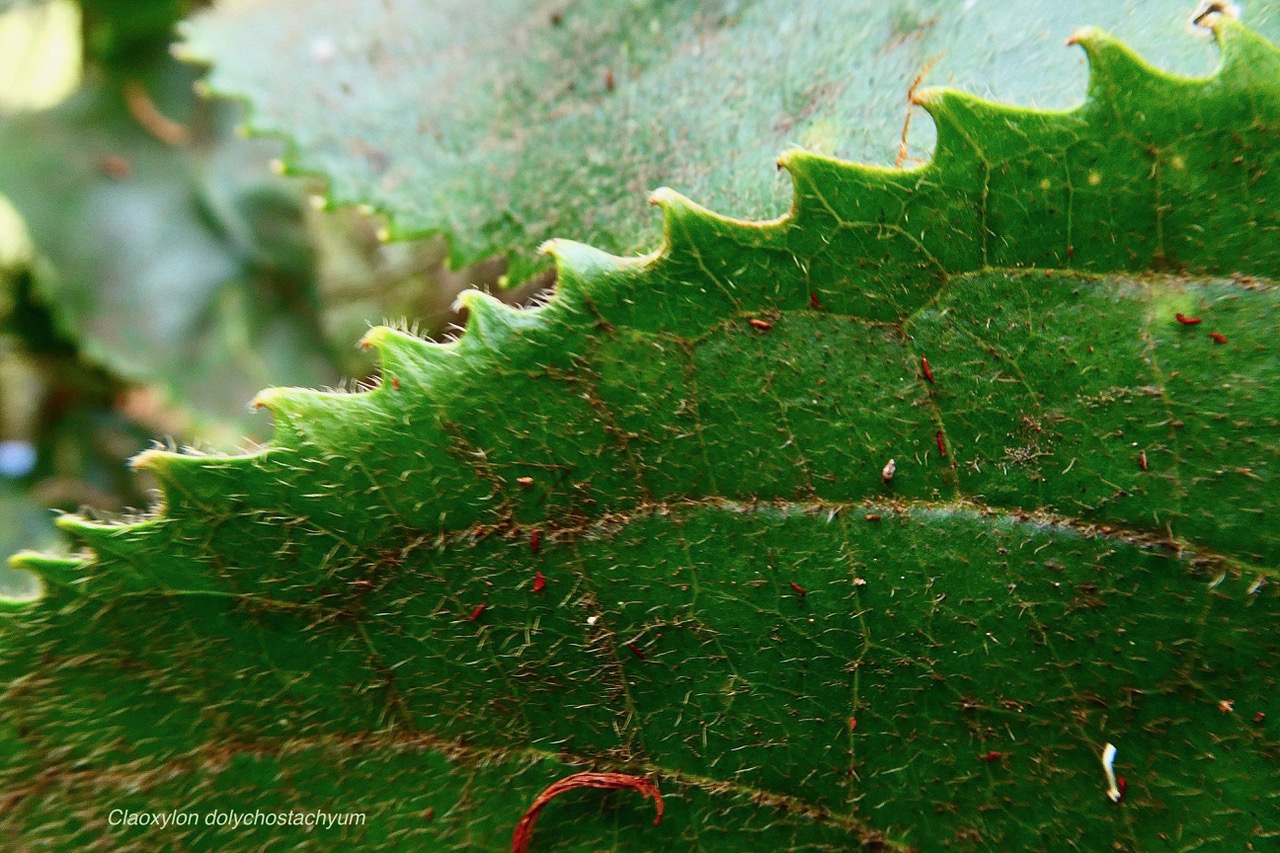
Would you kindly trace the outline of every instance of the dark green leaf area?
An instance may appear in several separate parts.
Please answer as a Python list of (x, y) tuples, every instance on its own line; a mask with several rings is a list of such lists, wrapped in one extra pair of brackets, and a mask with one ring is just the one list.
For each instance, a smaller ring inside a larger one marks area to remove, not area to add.
[[(695, 815), (678, 810), (645, 844), (674, 849), (719, 809), (742, 797), (822, 818), (807, 838), (869, 822), (902, 841), (971, 836), (1025, 848), (1046, 832), (1090, 846), (1119, 836), (1145, 848), (1155, 825), (1132, 828), (1105, 798), (1099, 758), (1104, 742), (1117, 743), (1131, 801), (1181, 823), (1208, 820), (1188, 792), (1220, 798), (1236, 833), (1265, 808), (1271, 723), (1251, 722), (1257, 712), (1280, 715), (1269, 634), (1280, 599), (1248, 574), (1163, 548), (1010, 515), (951, 506), (911, 509), (820, 502), (760, 505), (711, 500), (659, 507), (575, 533), (549, 536), (534, 553), (526, 538), (493, 533), (438, 546), (420, 544), (363, 571), (317, 578), (311, 603), (288, 602), (251, 570), (229, 571), (218, 590), (151, 590), (106, 599), (54, 593), (19, 617), (39, 660), (7, 655), (0, 672), (39, 690), (11, 689), (6, 710), (15, 773), (40, 761), (54, 775), (86, 771), (86, 797), (100, 768), (118, 766), (161, 791), (188, 785), (193, 809), (239, 778), (239, 798), (260, 790), (225, 764), (262, 764), (266, 801), (297, 808), (297, 790), (324, 802), (361, 806), (361, 773), (397, 773), (406, 753), (422, 775), (422, 806), (448, 815), (455, 784), (516, 785), (521, 795), (484, 801), (517, 817), (517, 804), (564, 770), (520, 768), (563, 752), (608, 754), (635, 772), (658, 772), (681, 791), (716, 802)], [(1043, 798), (1097, 803), (1063, 825)], [(332, 762), (334, 791), (288, 779)], [(81, 641), (50, 626), (53, 613), (95, 626)], [(451, 742), (459, 776), (426, 778)], [(381, 834), (405, 816), (403, 799), (373, 830)], [(367, 796), (402, 794), (405, 781), (390, 780)], [(285, 778), (269, 768), (280, 754), (289, 758)], [(546, 589), (531, 590), (536, 571), (544, 572)]]
[[(106, 836), (113, 850), (141, 853), (180, 844), (190, 849), (270, 849), (283, 834), (303, 849), (509, 849), (511, 830), (535, 796), (550, 783), (581, 768), (539, 749), (515, 752), (438, 745), (417, 735), (368, 737), (332, 742), (244, 740), (221, 750), (216, 746), (155, 769), (116, 774), (109, 782), (54, 766), (44, 777), (57, 784), (35, 784), (22, 788), (11, 817), (33, 825), (23, 840), (88, 845)], [(848, 826), (833, 822), (816, 825), (792, 802), (762, 810), (749, 792), (710, 789), (705, 785), (671, 781), (662, 786), (666, 810), (661, 826), (652, 827), (653, 805), (628, 792), (574, 791), (558, 797), (540, 816), (534, 838), (537, 849), (557, 851), (614, 849), (659, 850), (744, 849), (758, 844), (769, 850), (838, 851), (847, 843)], [(166, 827), (125, 824), (126, 817), (155, 812), (156, 802), (177, 804)], [(312, 824), (265, 824), (272, 817), (289, 818), (291, 812)], [(229, 822), (235, 812), (243, 823)]]
[[(1265, 523), (1264, 508), (1280, 502), (1280, 443), (1273, 436), (1280, 414), (1267, 380), (1280, 368), (1272, 331), (1280, 317), (1276, 290), (1252, 279), (1204, 280), (1165, 278), (1100, 281), (1046, 273), (988, 274), (953, 283), (943, 297), (908, 324), (917, 350), (929, 358), (937, 382), (929, 388), (940, 417), (962, 494), (990, 505), (1044, 510), (1089, 521), (1114, 523), (1207, 546), (1245, 562), (1270, 566), (1280, 555), (1280, 529)], [(1196, 326), (1179, 323), (1178, 315), (1202, 320)]]

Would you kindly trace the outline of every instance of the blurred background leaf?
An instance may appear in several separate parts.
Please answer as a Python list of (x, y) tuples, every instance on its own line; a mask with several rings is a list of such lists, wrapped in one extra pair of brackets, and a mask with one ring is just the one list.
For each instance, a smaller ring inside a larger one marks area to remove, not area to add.
[[(388, 320), (439, 335), (461, 319), (453, 300), (467, 286), (495, 289), (506, 268), (500, 259), (458, 272), (445, 269), (446, 247), (440, 238), (385, 246), (381, 221), (359, 208), (325, 211), (306, 201), (322, 189), (317, 182), (280, 178), (270, 167), (283, 148), (274, 140), (242, 138), (240, 105), (198, 96), (192, 87), (199, 73), (169, 57), (176, 21), (204, 4), (191, 0), (49, 0), (0, 3), (0, 415), (0, 544), (10, 552), (26, 547), (46, 548), (58, 540), (48, 507), (113, 514), (148, 505), (148, 481), (128, 472), (127, 460), (163, 435), (172, 444), (229, 449), (266, 438), (269, 422), (246, 406), (258, 389), (274, 385), (333, 386), (343, 374), (361, 380), (373, 364), (352, 345), (373, 321)], [(0, 572), (0, 590), (21, 591), (30, 579)], [(539, 281), (501, 297), (518, 301), (547, 282)]]
[[(241, 140), (234, 134), (235, 112), (227, 102), (196, 101), (191, 72), (169, 60), (141, 81), (133, 77), (120, 86), (93, 80), (54, 109), (10, 119), (0, 129), (0, 189), (22, 214), (42, 263), (37, 266), (36, 287), (60, 326), (88, 357), (129, 382), (156, 386), (160, 394), (190, 414), (192, 432), (223, 447), (260, 428), (245, 405), (264, 384), (332, 384), (337, 374), (318, 334), (312, 258), (298, 190), (269, 177), (270, 142)], [(138, 120), (140, 98), (156, 113), (143, 121), (169, 123), (148, 127)]]
[[(935, 141), (933, 124), (922, 117), (907, 128), (909, 90), (919, 75), (927, 85), (949, 85), (1003, 102), (1054, 109), (1072, 106), (1085, 96), (1084, 58), (1061, 44), (1077, 27), (1097, 25), (1128, 41), (1152, 63), (1181, 73), (1208, 74), (1217, 62), (1213, 45), (1185, 33), (1196, 0), (1026, 0), (1016, 4), (979, 0), (663, 0), (563, 0), (539, 5), (516, 0), (398, 0), (223, 0), (184, 23), (183, 55), (210, 64), (209, 87), (251, 102), (250, 125), (258, 132), (289, 138), (286, 166), (302, 174), (325, 174), (331, 199), (369, 203), (390, 216), (393, 235), (447, 234), (457, 266), (502, 253), (512, 257), (511, 279), (518, 282), (549, 264), (535, 249), (549, 237), (578, 240), (618, 254), (645, 253), (660, 242), (660, 223), (646, 202), (646, 192), (666, 185), (727, 216), (766, 219), (781, 215), (791, 202), (791, 181), (770, 165), (789, 146), (877, 165), (928, 155)], [(1250, 0), (1244, 20), (1269, 38), (1280, 36), (1280, 3)]]

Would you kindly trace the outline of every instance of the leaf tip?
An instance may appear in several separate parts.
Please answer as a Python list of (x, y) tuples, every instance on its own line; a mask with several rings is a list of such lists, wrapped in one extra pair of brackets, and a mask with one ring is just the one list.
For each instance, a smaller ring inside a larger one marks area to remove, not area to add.
[(1091, 43), (1108, 38), (1106, 32), (1095, 26), (1087, 26), (1078, 28), (1069, 36), (1065, 42), (1065, 46), (1081, 46), (1082, 48)]
[(786, 171), (794, 178), (805, 173), (809, 166), (817, 160), (827, 160), (831, 159), (799, 147), (791, 147), (780, 154), (775, 161), (777, 169)]
[(172, 461), (178, 454), (157, 448), (148, 448), (130, 459), (128, 465), (135, 470), (144, 470), (159, 474), (167, 470)]
[(486, 292), (475, 289), (466, 289), (457, 296), (454, 304), (455, 308), (467, 310), (466, 331), (460, 343), (465, 346), (478, 344), (490, 348), (500, 346), (500, 340), (518, 329), (526, 318), (521, 314), (537, 312), (523, 312), (507, 305)]
[(1116, 98), (1118, 94), (1127, 90), (1134, 81), (1169, 80), (1169, 75), (1149, 64), (1126, 44), (1101, 28), (1088, 26), (1076, 30), (1067, 41), (1067, 45), (1080, 47), (1085, 53), (1089, 68), (1088, 99), (1092, 101), (1103, 101)]
[(541, 253), (552, 257), (556, 270), (556, 290), (563, 294), (573, 294), (575, 298), (579, 298), (601, 287), (613, 275), (629, 267), (645, 266), (658, 256), (660, 251), (636, 258), (623, 258), (603, 251), (581, 242), (559, 238), (546, 241), (538, 248)]
[(1273, 80), (1280, 71), (1280, 54), (1275, 45), (1258, 33), (1242, 23), (1238, 18), (1223, 14), (1209, 25), (1221, 51), (1221, 59), (1218, 76), (1222, 78), (1235, 79), (1247, 87), (1251, 80)]
[(9, 568), (25, 576), (25, 589), (8, 591), (0, 596), (0, 608), (19, 609), (44, 597), (50, 586), (66, 586), (79, 574), (85, 562), (81, 559), (53, 555), (30, 550), (24, 550), (10, 556), (7, 561)]
[(545, 255), (554, 258), (558, 256), (561, 250), (561, 244), (568, 242), (562, 238), (551, 238), (542, 242), (537, 249), (538, 254)]
[(660, 187), (651, 193), (649, 203), (660, 209), (663, 219), (664, 248), (659, 254), (669, 255), (693, 241), (688, 226), (695, 221), (725, 220), (682, 194), (668, 187)]
[(256, 410), (265, 409), (275, 416), (279, 416), (289, 395), (289, 389), (281, 387), (269, 387), (258, 392), (249, 404), (250, 408)]

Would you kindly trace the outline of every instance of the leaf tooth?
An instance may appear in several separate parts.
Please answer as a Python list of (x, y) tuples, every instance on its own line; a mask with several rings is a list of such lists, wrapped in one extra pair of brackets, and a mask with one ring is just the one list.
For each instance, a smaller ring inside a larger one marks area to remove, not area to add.
[[(661, 210), (663, 217), (664, 245), (651, 259), (652, 264), (692, 264), (702, 268), (703, 272), (724, 282), (728, 282), (737, 263), (736, 252), (742, 250), (778, 249), (789, 252), (787, 242), (791, 229), (788, 215), (769, 221), (749, 221), (726, 216), (711, 211), (670, 188), (662, 187), (651, 193), (650, 203)], [(719, 252), (710, 248), (718, 245), (733, 246), (732, 252)]]
[(664, 245), (660, 254), (667, 257), (676, 256), (685, 256), (696, 252), (694, 234), (700, 231), (699, 224), (721, 218), (669, 187), (660, 187), (651, 193), (649, 203), (659, 208), (663, 218)]
[(226, 471), (239, 465), (258, 464), (272, 452), (269, 446), (253, 452), (233, 455), (216, 454), (200, 455), (156, 449), (146, 450), (130, 460), (131, 468), (151, 472), (161, 492), (162, 500), (153, 510), (157, 517), (180, 517), (190, 513), (209, 513), (209, 508), (225, 503)]
[(266, 409), (271, 415), (277, 426), (276, 433), (279, 434), (279, 426), (294, 420), (299, 413), (298, 400), (296, 392), (302, 389), (278, 387), (269, 387), (259, 392), (250, 402), (250, 407), (254, 409)]
[(491, 350), (499, 349), (510, 339), (528, 330), (536, 329), (542, 325), (540, 312), (536, 310), (521, 310), (507, 305), (489, 294), (479, 290), (469, 289), (459, 294), (455, 304), (468, 312), (465, 333), (460, 342), (463, 351), (476, 347)]
[(991, 137), (993, 131), (998, 133), (999, 123), (990, 120), (992, 112), (1016, 115), (1030, 114), (1023, 110), (998, 105), (968, 93), (946, 87), (926, 87), (912, 93), (912, 103), (925, 109), (935, 125), (937, 137), (934, 160), (940, 163), (953, 158), (973, 160), (981, 155), (981, 148), (999, 148)]
[(799, 147), (791, 147), (777, 157), (776, 164), (778, 169), (787, 171), (798, 191), (802, 188), (811, 189), (814, 185), (832, 174), (838, 174), (848, 169), (866, 169), (881, 177), (894, 171), (883, 167), (869, 166), (815, 153)]
[(656, 261), (662, 253), (661, 249), (644, 256), (633, 258), (619, 257), (586, 244), (570, 240), (556, 238), (543, 242), (538, 251), (553, 258), (556, 268), (556, 292), (565, 296), (566, 300), (557, 300), (550, 304), (565, 307), (575, 307), (585, 298), (591, 298), (606, 289), (613, 289), (620, 275), (639, 270)]
[(1077, 45), (1085, 52), (1089, 68), (1089, 77), (1086, 99), (1086, 104), (1113, 103), (1115, 109), (1124, 112), (1123, 104), (1128, 102), (1136, 90), (1159, 82), (1172, 82), (1173, 78), (1148, 63), (1129, 47), (1100, 28), (1090, 26), (1076, 30), (1067, 41), (1067, 45)]
[(133, 522), (106, 522), (92, 521), (80, 515), (74, 514), (67, 514), (59, 517), (55, 523), (57, 527), (70, 535), (78, 542), (91, 549), (100, 555), (112, 555), (128, 559), (132, 555), (141, 553), (146, 544), (145, 539), (146, 528), (157, 523), (153, 521)]
[(275, 424), (269, 449), (298, 450), (310, 445), (313, 452), (315, 445), (328, 446), (334, 439), (330, 428), (333, 424), (386, 419), (388, 415), (381, 403), (377, 388), (356, 392), (319, 391), (293, 387), (270, 387), (258, 393), (250, 404), (255, 408), (266, 408), (271, 414)]
[[(106, 584), (116, 588), (135, 591), (147, 591), (165, 587), (194, 589), (202, 581), (202, 575), (196, 566), (185, 560), (161, 567), (146, 556), (153, 547), (157, 530), (171, 523), (169, 518), (153, 517), (138, 521), (104, 523), (90, 520), (78, 515), (67, 514), (55, 521), (57, 526), (94, 554), (94, 559), (78, 565), (76, 579), (81, 581), (91, 567), (95, 586)], [(61, 571), (61, 579), (67, 578), (69, 567), (55, 567), (55, 571)], [(208, 465), (208, 460), (190, 458), (185, 461)]]
[(778, 157), (777, 166), (790, 174), (793, 184), (793, 200), (791, 210), (784, 219), (797, 220), (814, 214), (832, 216), (842, 221), (868, 217), (867, 209), (880, 201), (892, 198), (894, 207), (900, 207), (903, 201), (902, 193), (904, 189), (916, 183), (920, 170), (932, 168), (930, 164), (908, 169), (901, 169), (853, 162), (818, 154), (799, 148), (790, 148)]
[(457, 355), (457, 343), (440, 343), (424, 340), (406, 332), (386, 326), (377, 326), (370, 329), (360, 340), (358, 346), (365, 350), (372, 349), (376, 350), (384, 381), (380, 389), (384, 393), (392, 377), (400, 384), (408, 383), (429, 386), (434, 375)]
[[(78, 588), (75, 582), (82, 577), (88, 562), (85, 558), (59, 556), (27, 550), (13, 555), (8, 560), (9, 566), (15, 570), (29, 572), (36, 576), (40, 589), (40, 597), (45, 597), (53, 589), (72, 591)], [(0, 606), (12, 609), (17, 609), (30, 604), (29, 600), (6, 598), (0, 597)]]
[[(1214, 78), (1235, 89), (1252, 89), (1269, 84), (1280, 76), (1280, 49), (1236, 19), (1222, 14), (1213, 26), (1214, 33), (1221, 50), (1221, 60)], [(1261, 112), (1270, 102), (1264, 99), (1250, 103)]]
[(780, 154), (776, 161), (777, 168), (786, 171), (792, 179), (793, 195), (791, 208), (787, 215), (791, 219), (797, 219), (802, 213), (818, 204), (824, 204), (819, 188), (825, 179), (833, 174), (845, 176), (847, 168), (860, 169), (860, 165), (817, 154), (794, 146)]
[(366, 391), (354, 392), (345, 392), (323, 391), (297, 387), (269, 387), (259, 392), (249, 404), (253, 409), (267, 409), (278, 424), (289, 423), (297, 424), (318, 409), (331, 407), (334, 402), (342, 402), (350, 398), (367, 396), (370, 392)]
[[(905, 301), (860, 308), (886, 321), (912, 309), (941, 283), (937, 277), (942, 269), (971, 269), (980, 262), (980, 249), (973, 235), (952, 229), (943, 237), (932, 237), (927, 221), (908, 222), (905, 211), (949, 206), (958, 211), (952, 222), (962, 222), (974, 205), (972, 199), (963, 195), (963, 189), (947, 185), (934, 161), (907, 168), (876, 166), (850, 162), (799, 150), (789, 150), (779, 158), (779, 165), (793, 175), (795, 198), (790, 216), (794, 233), (787, 237), (790, 251), (816, 255), (825, 251), (823, 243), (833, 228), (848, 229), (849, 239), (860, 240), (869, 259), (878, 256), (884, 249), (873, 244), (886, 239), (896, 240), (900, 251), (914, 255), (922, 276)], [(973, 151), (962, 155), (976, 162)]]

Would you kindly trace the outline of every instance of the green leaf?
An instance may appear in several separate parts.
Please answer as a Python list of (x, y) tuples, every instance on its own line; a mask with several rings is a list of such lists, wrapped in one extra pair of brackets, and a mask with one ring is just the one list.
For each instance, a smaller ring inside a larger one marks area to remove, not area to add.
[(134, 74), (144, 65), (163, 65), (168, 56), (168, 48), (174, 37), (176, 25), (180, 19), (202, 4), (199, 0), (150, 0), (140, 3), (135, 0), (79, 0), (84, 21), (86, 53), (90, 59), (111, 73)]
[(129, 381), (158, 384), (175, 403), (195, 416), (193, 430), (218, 443), (232, 445), (245, 433), (261, 433), (262, 423), (247, 412), (245, 402), (266, 383), (328, 384), (335, 377), (317, 331), (310, 250), (298, 193), (265, 176), (272, 144), (235, 138), (236, 110), (229, 104), (199, 103), (191, 92), (193, 72), (173, 63), (134, 85), (154, 102), (150, 109), (188, 127), (194, 136), (191, 145), (170, 145), (155, 137), (127, 107), (123, 88), (92, 82), (55, 109), (0, 121), (0, 189), (21, 213), (43, 263), (38, 283), (64, 331), (88, 356)]
[[(642, 193), (664, 183), (738, 218), (769, 218), (783, 213), (791, 189), (766, 165), (788, 145), (872, 163), (894, 163), (906, 115), (908, 87), (931, 59), (942, 56), (926, 78), (1011, 102), (1061, 109), (1080, 102), (1084, 74), (1078, 56), (1058, 49), (1063, 38), (1079, 26), (1096, 25), (1115, 31), (1159, 64), (1184, 73), (1208, 73), (1211, 52), (1183, 33), (1192, 5), (1155, 0), (997, 3), (777, 0), (744, 4), (731, 0), (652, 2), (577, 0), (536, 9), (518, 0), (481, 3), (426, 0), (366, 5), (336, 0), (265, 0), (226, 5), (187, 24), (185, 54), (211, 62), (210, 87), (249, 100), (253, 129), (293, 140), (286, 162), (292, 171), (326, 175), (334, 203), (368, 203), (390, 214), (393, 238), (438, 231), (449, 236), (456, 267), (497, 254), (511, 255), (510, 279), (519, 283), (540, 264), (531, 249), (546, 238), (567, 236), (622, 255), (646, 249), (659, 238)], [(1280, 38), (1280, 6), (1264, 0), (1247, 4), (1249, 19), (1265, 36)], [(934, 141), (927, 121), (913, 126), (913, 155), (924, 156)]]
[[(258, 397), (277, 421), (274, 445), (250, 456), (142, 455), (163, 490), (163, 509), (132, 525), (61, 521), (92, 554), (77, 561), (23, 554), (14, 563), (43, 575), (46, 598), (9, 616), (3, 647), (6, 827), (33, 847), (357, 847), (361, 849), (502, 849), (522, 812), (547, 783), (587, 767), (653, 777), (669, 801), (660, 826), (638, 795), (580, 791), (551, 803), (534, 833), (535, 849), (935, 849), (943, 847), (1126, 849), (1260, 845), (1276, 833), (1279, 528), (1267, 520), (1279, 500), (1275, 336), (1280, 52), (1248, 30), (1224, 23), (1222, 70), (1201, 81), (1164, 76), (1096, 29), (1076, 34), (1091, 66), (1088, 102), (1069, 113), (1002, 107), (952, 90), (917, 93), (938, 126), (935, 160), (905, 171), (859, 166), (792, 149), (780, 160), (795, 184), (792, 212), (773, 223), (731, 221), (660, 190), (665, 245), (648, 258), (622, 259), (576, 243), (553, 242), (559, 292), (546, 306), (520, 312), (473, 292), (465, 336), (442, 346), (382, 327), (365, 337), (382, 359), (383, 384), (359, 395), (273, 389)], [(326, 828), (208, 826), (214, 810), (363, 813), (364, 822)], [(110, 809), (192, 812), (196, 825), (113, 825)], [(1123, 804), (1109, 802), (1100, 760), (1109, 742), (1128, 786)]]

